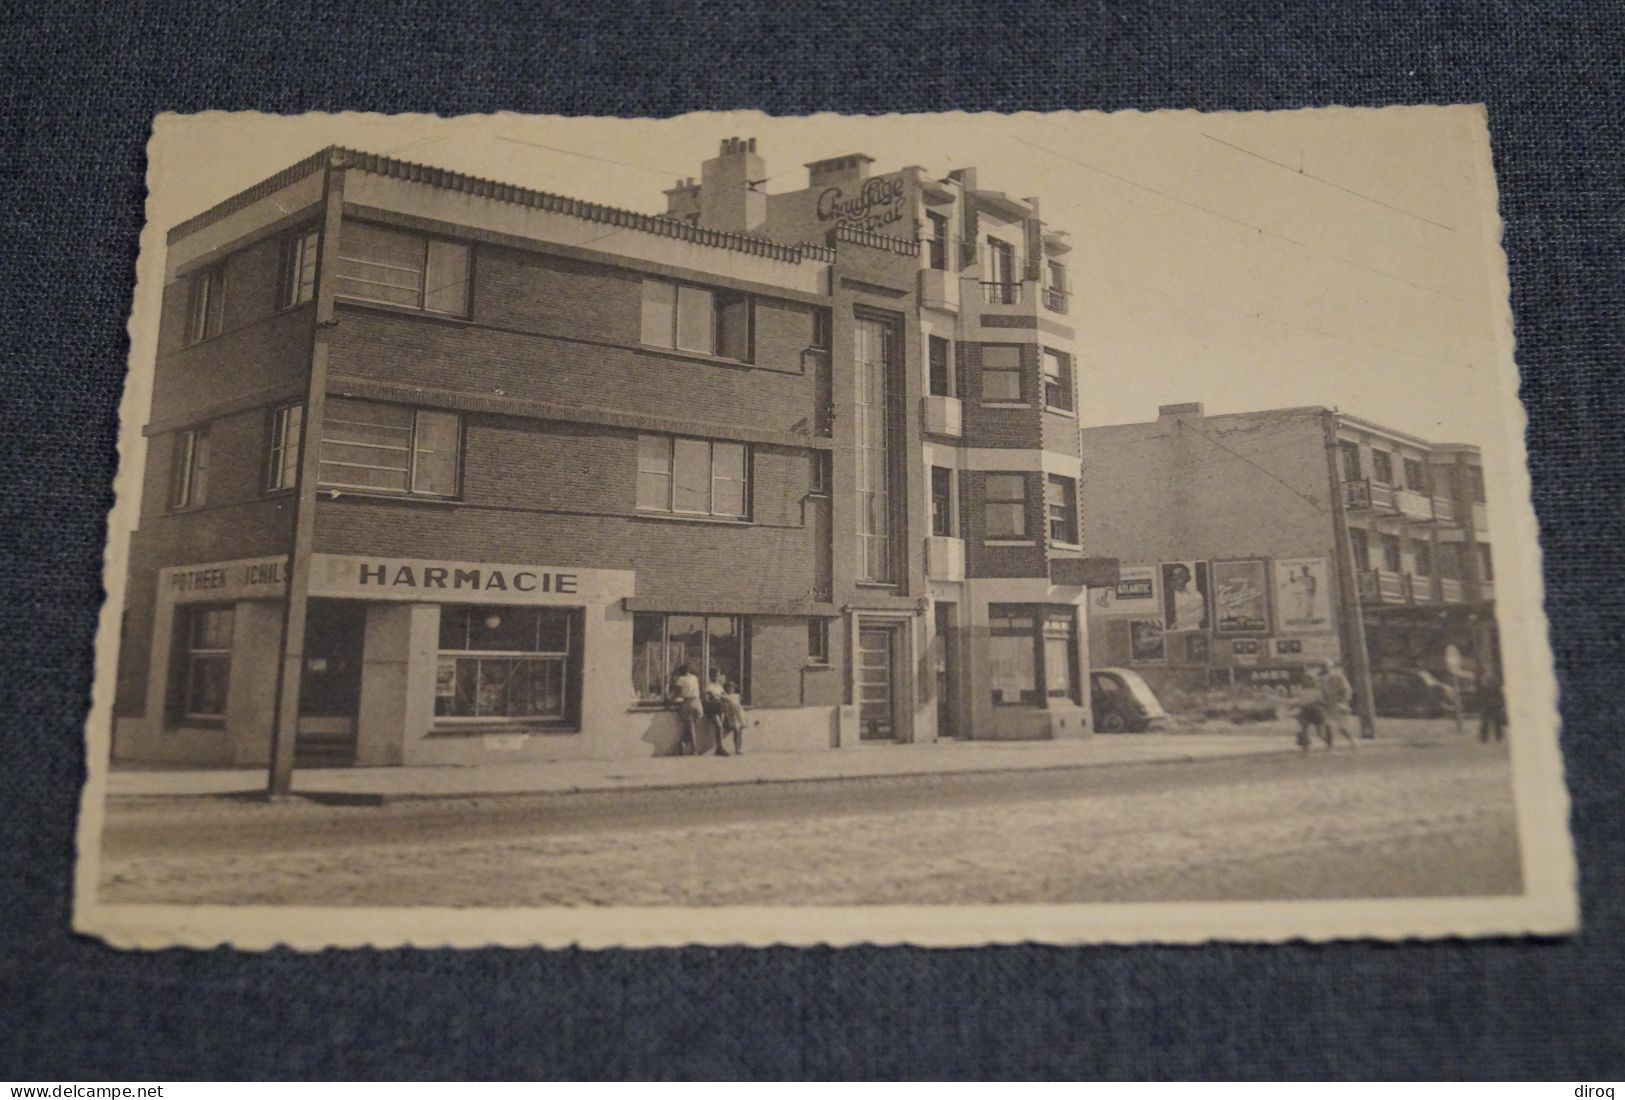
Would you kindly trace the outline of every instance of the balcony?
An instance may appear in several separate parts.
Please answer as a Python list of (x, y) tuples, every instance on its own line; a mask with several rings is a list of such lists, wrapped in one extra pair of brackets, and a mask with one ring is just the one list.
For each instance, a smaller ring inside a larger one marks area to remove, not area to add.
[(1371, 484), (1367, 479), (1349, 479), (1342, 483), (1344, 499), (1344, 505), (1346, 509), (1359, 511), (1368, 510), (1372, 507)]
[(1067, 291), (1050, 287), (1044, 287), (1042, 293), (1043, 306), (1049, 311), (1065, 315), (1069, 310), (1070, 295)]
[(958, 438), (963, 434), (962, 417), (962, 405), (959, 399), (946, 396), (928, 395), (922, 399), (923, 407), (922, 411), (923, 431), (928, 434)]
[(1455, 521), (1455, 509), (1453, 499), (1435, 496), (1432, 501), (1434, 518), (1436, 522), (1452, 525)]
[(1382, 569), (1362, 570), (1358, 575), (1361, 602), (1388, 605), (1403, 605), (1416, 603), (1414, 579), (1411, 574)]
[(1407, 489), (1395, 489), (1392, 494), (1393, 505), (1400, 514), (1410, 519), (1430, 523), (1434, 518), (1433, 502), (1429, 496)]
[(958, 538), (934, 535), (926, 538), (926, 563), (928, 579), (935, 581), (957, 582), (965, 579), (965, 564), (964, 541)]
[(1441, 601), (1445, 603), (1462, 603), (1464, 598), (1464, 589), (1462, 580), (1451, 578), (1439, 578), (1439, 592)]
[(983, 303), (994, 305), (1020, 305), (1023, 300), (1023, 284), (1019, 282), (980, 282)]
[(958, 312), (960, 304), (959, 276), (951, 272), (931, 267), (920, 269), (918, 281), (918, 292), (920, 301), (923, 306), (949, 312)]

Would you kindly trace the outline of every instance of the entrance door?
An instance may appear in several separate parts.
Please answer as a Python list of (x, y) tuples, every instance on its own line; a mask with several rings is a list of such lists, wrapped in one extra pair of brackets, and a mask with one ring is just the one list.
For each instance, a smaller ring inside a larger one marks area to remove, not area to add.
[(859, 629), (856, 676), (859, 711), (859, 736), (862, 741), (881, 741), (896, 740), (895, 681), (897, 660), (898, 630), (895, 626), (865, 626)]
[(935, 606), (935, 629), (936, 637), (934, 657), (936, 664), (937, 731), (939, 739), (951, 739), (959, 736), (958, 727), (958, 644), (956, 634), (957, 608), (955, 604), (939, 602)]
[(299, 767), (348, 766), (355, 760), (365, 626), (366, 605), (357, 601), (311, 600), (308, 608), (304, 661), (301, 684), (296, 763)]

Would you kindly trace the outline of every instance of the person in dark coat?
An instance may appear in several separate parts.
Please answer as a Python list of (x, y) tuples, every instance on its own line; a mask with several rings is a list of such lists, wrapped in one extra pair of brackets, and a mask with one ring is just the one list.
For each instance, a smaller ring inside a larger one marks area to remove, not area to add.
[(1504, 739), (1507, 718), (1503, 684), (1493, 670), (1487, 670), (1478, 684), (1477, 698), (1480, 715), (1480, 742), (1500, 741)]

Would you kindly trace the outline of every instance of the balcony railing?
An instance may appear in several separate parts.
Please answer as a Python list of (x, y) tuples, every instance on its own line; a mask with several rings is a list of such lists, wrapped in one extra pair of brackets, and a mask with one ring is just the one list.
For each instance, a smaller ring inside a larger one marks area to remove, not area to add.
[(923, 410), (924, 431), (929, 434), (956, 437), (962, 436), (962, 406), (959, 399), (947, 396), (935, 395), (927, 395), (923, 400)]
[(1415, 602), (1415, 588), (1411, 574), (1382, 569), (1370, 569), (1359, 572), (1359, 588), (1362, 601), (1380, 604), (1410, 604)]
[(1439, 578), (1440, 599), (1446, 603), (1459, 603), (1463, 601), (1464, 593), (1463, 582), (1458, 579), (1448, 578)]
[(1432, 501), (1435, 521), (1442, 523), (1455, 523), (1455, 512), (1454, 501), (1449, 498), (1435, 496)]
[(1393, 503), (1398, 512), (1410, 519), (1429, 523), (1434, 517), (1431, 499), (1427, 496), (1411, 490), (1396, 488), (1393, 494)]
[(1343, 481), (1344, 507), (1351, 510), (1367, 510), (1372, 507), (1371, 490), (1371, 485), (1368, 479), (1351, 479)]
[(1393, 510), (1395, 506), (1394, 490), (1391, 485), (1378, 481), (1370, 481), (1370, 487), (1371, 503), (1373, 508), (1384, 510)]
[(989, 304), (1008, 305), (1020, 304), (1023, 299), (1023, 284), (1016, 282), (982, 282), (980, 285), (982, 289), (984, 302)]
[(1051, 287), (1044, 287), (1043, 292), (1043, 303), (1046, 309), (1063, 314), (1067, 313), (1069, 308), (1069, 292)]

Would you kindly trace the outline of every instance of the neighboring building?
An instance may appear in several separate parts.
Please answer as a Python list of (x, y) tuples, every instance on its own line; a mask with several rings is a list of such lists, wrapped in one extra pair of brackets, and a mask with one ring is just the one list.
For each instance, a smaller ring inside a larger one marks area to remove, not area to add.
[(1445, 646), (1456, 644), (1470, 667), (1495, 661), (1493, 577), (1478, 449), (1465, 444), (1436, 444), (1348, 415), (1313, 406), (1206, 417), (1200, 404), (1162, 406), (1157, 421), (1085, 429), (1082, 504), (1086, 545), (1122, 560), (1119, 583), (1090, 594), (1090, 645), (1096, 664), (1135, 667), (1161, 688), (1192, 690), (1238, 682), (1277, 684), (1303, 680), (1305, 665), (1344, 657), (1353, 610), (1339, 594), (1342, 564), (1333, 502), (1340, 493), (1360, 612), (1372, 668), (1416, 668), (1443, 672)]
[(718, 670), (742, 685), (752, 722), (746, 749), (819, 749), (871, 741), (1083, 735), (1087, 650), (1080, 613), (1088, 577), (1079, 535), (1077, 409), (1062, 236), (1043, 227), (1034, 202), (977, 190), (971, 171), (932, 181), (919, 169), (869, 178), (865, 156), (814, 163), (806, 190), (768, 197), (754, 143), (730, 140), (660, 218), (344, 149), (326, 149), (171, 230), (140, 523), (132, 539), (113, 751), (117, 760), (253, 765), (270, 757), (279, 665), (299, 678), (299, 763), (415, 764), (673, 752), (678, 730), (660, 701), (674, 665)]

